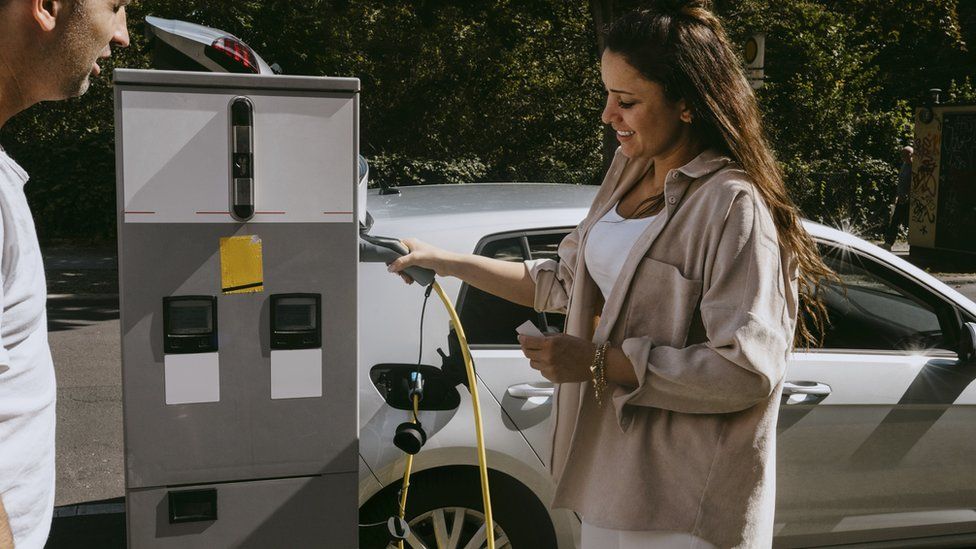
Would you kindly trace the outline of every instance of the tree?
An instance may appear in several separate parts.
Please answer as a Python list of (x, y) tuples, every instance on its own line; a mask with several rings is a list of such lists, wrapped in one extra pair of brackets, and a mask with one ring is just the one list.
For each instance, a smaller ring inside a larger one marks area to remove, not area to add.
[[(362, 80), (361, 149), (371, 162), (374, 179), (397, 185), (502, 180), (598, 183), (617, 142), (600, 121), (605, 96), (599, 73), (600, 28), (626, 11), (646, 4), (635, 0), (591, 0), (587, 3), (556, 0), (397, 0), (308, 0), (242, 0), (229, 5), (201, 0), (141, 0), (129, 6), (133, 45), (114, 54), (111, 65), (148, 69), (150, 62), (140, 23), (146, 14), (192, 21), (232, 32), (291, 74), (357, 76)], [(976, 65), (964, 42), (976, 34), (976, 3), (957, 4), (957, 0), (914, 0), (898, 3), (881, 0), (739, 0), (715, 4), (735, 44), (756, 30), (767, 32), (767, 85), (757, 94), (768, 132), (787, 176), (787, 184), (808, 217), (824, 220), (846, 218), (863, 225), (882, 219), (893, 187), (898, 148), (912, 138), (911, 107), (929, 87), (950, 87), (959, 98), (968, 93), (965, 79)], [(114, 120), (109, 65), (85, 98), (36, 106), (5, 125), (0, 140), (33, 177), (27, 189), (41, 238), (109, 239), (115, 232)]]

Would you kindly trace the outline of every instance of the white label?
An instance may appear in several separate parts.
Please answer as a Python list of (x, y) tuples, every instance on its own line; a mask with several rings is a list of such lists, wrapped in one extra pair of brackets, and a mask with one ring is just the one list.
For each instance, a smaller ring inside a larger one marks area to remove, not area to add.
[(322, 397), (322, 348), (315, 349), (287, 350), (271, 350), (271, 399), (277, 399)]
[(196, 353), (194, 354), (168, 354), (164, 356), (165, 401), (167, 405), (194, 403), (219, 402), (220, 398), (219, 375), (219, 362), (218, 353)]

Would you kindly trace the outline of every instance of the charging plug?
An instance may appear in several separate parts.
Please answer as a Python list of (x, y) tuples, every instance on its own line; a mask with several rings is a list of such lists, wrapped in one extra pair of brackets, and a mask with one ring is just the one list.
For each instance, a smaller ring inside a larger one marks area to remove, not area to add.
[(408, 394), (409, 400), (412, 404), (415, 394), (418, 398), (418, 402), (423, 400), (424, 379), (423, 375), (418, 371), (410, 373), (410, 386)]

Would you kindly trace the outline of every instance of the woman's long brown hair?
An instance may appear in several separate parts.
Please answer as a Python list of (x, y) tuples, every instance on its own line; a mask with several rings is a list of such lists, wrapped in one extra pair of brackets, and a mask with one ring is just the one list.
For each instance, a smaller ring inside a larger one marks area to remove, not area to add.
[[(799, 273), (798, 285), (804, 314), (799, 315), (795, 344), (820, 344), (828, 318), (820, 293), (822, 281), (837, 277), (823, 261), (815, 243), (803, 227), (796, 207), (786, 190), (779, 167), (765, 137), (755, 96), (745, 77), (740, 60), (732, 50), (720, 21), (709, 9), (709, 0), (659, 0), (646, 9), (635, 10), (609, 25), (606, 37), (606, 49), (620, 55), (646, 78), (661, 85), (670, 101), (684, 99), (693, 113), (692, 131), (702, 143), (730, 155), (746, 172), (769, 208), (776, 226), (780, 248), (793, 253), (797, 261)], [(813, 322), (812, 330), (805, 319)]]

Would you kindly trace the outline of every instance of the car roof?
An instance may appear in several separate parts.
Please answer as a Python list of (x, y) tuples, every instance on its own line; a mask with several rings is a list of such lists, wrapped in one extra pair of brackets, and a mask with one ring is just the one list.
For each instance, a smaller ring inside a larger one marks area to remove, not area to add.
[[(599, 186), (544, 183), (471, 183), (413, 186), (396, 188), (399, 194), (380, 194), (380, 189), (371, 189), (367, 194), (367, 210), (382, 225), (404, 226), (416, 223), (420, 217), (428, 228), (431, 223), (438, 224), (438, 219), (449, 217), (451, 226), (474, 224), (484, 225), (473, 220), (480, 218), (498, 219), (497, 214), (535, 219), (540, 215), (559, 211), (568, 212), (567, 223), (576, 224), (587, 211)], [(855, 236), (819, 223), (803, 220), (804, 226), (813, 237), (847, 246), (860, 247), (864, 241)], [(530, 227), (545, 225), (534, 222)]]
[(399, 194), (381, 195), (376, 188), (368, 192), (368, 210), (375, 219), (395, 219), (408, 217), (492, 213), (533, 210), (568, 209), (588, 208), (597, 191), (598, 186), (543, 183), (472, 183), (464, 184), (424, 185), (397, 188)]
[[(472, 183), (400, 187), (400, 194), (381, 195), (377, 189), (369, 190), (367, 200), (368, 210), (376, 222), (374, 233), (399, 237), (416, 236), (455, 251), (470, 252), (484, 235), (514, 231), (575, 226), (585, 215), (599, 187), (591, 185), (536, 183)], [(976, 316), (976, 304), (949, 286), (908, 262), (853, 234), (808, 220), (803, 220), (804, 227), (813, 238), (841, 247), (855, 249), (879, 260), (946, 296)]]
[(475, 184), (427, 185), (399, 188), (400, 194), (381, 195), (376, 191), (367, 192), (367, 208), (374, 221), (372, 234), (401, 238), (415, 237), (452, 251), (471, 253), (484, 236), (502, 233), (574, 227), (584, 218), (599, 187), (562, 184), (526, 183), (479, 183)]

